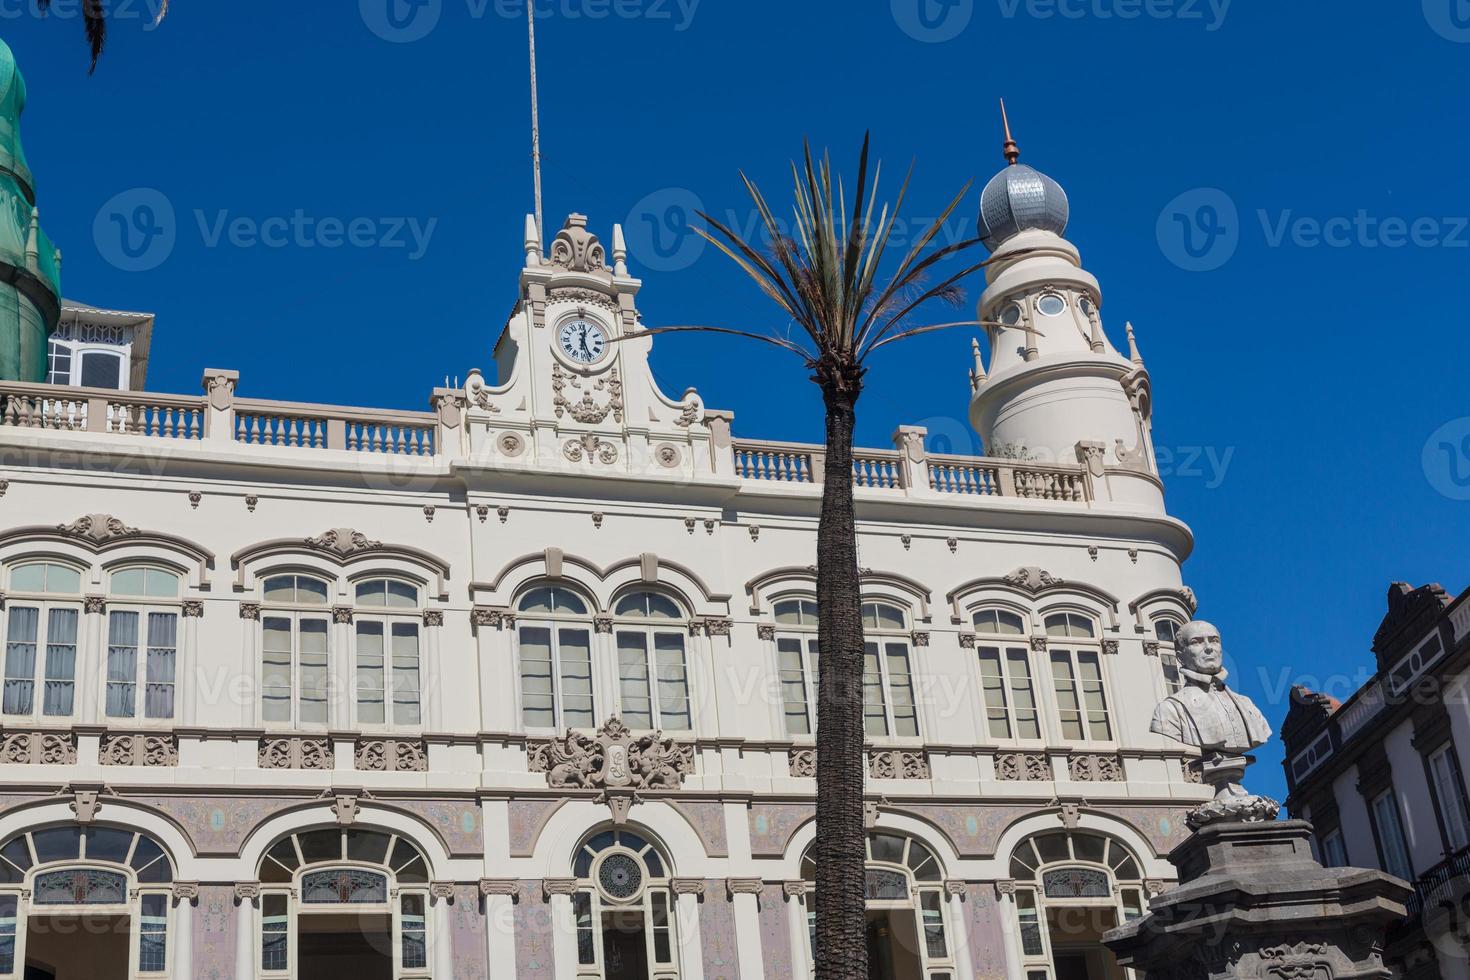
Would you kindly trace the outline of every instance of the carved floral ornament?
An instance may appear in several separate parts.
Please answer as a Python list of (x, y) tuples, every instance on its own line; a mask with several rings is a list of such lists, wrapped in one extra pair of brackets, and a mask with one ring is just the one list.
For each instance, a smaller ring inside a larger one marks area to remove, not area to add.
[(575, 213), (569, 215), (564, 226), (558, 233), (551, 246), (548, 264), (577, 272), (589, 272), (606, 276), (609, 272), (606, 266), (606, 253), (597, 236), (587, 230), (587, 219), (585, 215)]
[(329, 530), (318, 536), (306, 538), (304, 543), (311, 549), (330, 552), (341, 557), (347, 557), (362, 552), (383, 548), (382, 542), (368, 539), (363, 533), (349, 528), (337, 528)]
[[(623, 388), (618, 369), (614, 368), (604, 377), (599, 378), (588, 388), (584, 388), (581, 379), (563, 369), (559, 363), (552, 363), (552, 382), (554, 413), (558, 419), (569, 414), (574, 421), (589, 424), (601, 423), (611, 414), (616, 422), (623, 422)], [(574, 402), (567, 392), (568, 388), (582, 391), (582, 398)], [(605, 392), (608, 400), (603, 404), (599, 404), (593, 392)]]
[(1046, 589), (1063, 585), (1064, 580), (1038, 567), (1031, 566), (1019, 568), (1003, 577), (1003, 581), (1016, 588), (1034, 593), (1038, 593)]
[(638, 801), (640, 790), (677, 790), (693, 771), (693, 746), (677, 742), (658, 731), (635, 736), (619, 718), (613, 716), (593, 735), (570, 731), (560, 738), (528, 742), (528, 767), (531, 772), (546, 773), (548, 787), (556, 789), (586, 789), (599, 791), (595, 801), (608, 804), (616, 822), (622, 822), (632, 804)]
[(141, 532), (136, 528), (125, 525), (120, 519), (108, 514), (92, 514), (85, 515), (70, 523), (57, 525), (58, 532), (66, 536), (80, 538), (99, 545), (121, 538), (138, 536)]

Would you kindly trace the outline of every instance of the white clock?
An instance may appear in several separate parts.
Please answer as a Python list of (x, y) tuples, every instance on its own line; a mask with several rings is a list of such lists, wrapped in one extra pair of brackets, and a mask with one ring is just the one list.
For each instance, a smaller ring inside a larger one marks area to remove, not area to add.
[(590, 364), (600, 359), (606, 352), (608, 345), (607, 333), (602, 325), (591, 319), (584, 317), (577, 317), (564, 322), (560, 327), (558, 333), (558, 340), (562, 353), (571, 360), (585, 364)]

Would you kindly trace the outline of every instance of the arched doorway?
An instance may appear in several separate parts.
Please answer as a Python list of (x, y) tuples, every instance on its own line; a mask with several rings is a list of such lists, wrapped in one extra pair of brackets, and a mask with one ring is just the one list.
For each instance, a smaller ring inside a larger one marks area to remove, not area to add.
[(170, 858), (155, 840), (134, 830), (116, 827), (67, 825), (23, 832), (0, 845), (0, 977), (42, 978), (46, 980), (115, 980), (169, 976), (174, 925), (171, 913), (174, 870)]
[(1119, 924), (1141, 916), (1146, 906), (1139, 862), (1128, 847), (1112, 837), (1078, 830), (1039, 833), (1022, 841), (1011, 854), (1010, 875), (1016, 883), (1015, 910), (1026, 980), (1124, 980), (1125, 973), (1101, 942), (1102, 935)]
[[(868, 834), (865, 882), (869, 980), (953, 980), (957, 975), (954, 944), (947, 919), (943, 868), (932, 850), (916, 838), (881, 830)], [(806, 923), (808, 975), (814, 975), (815, 923), (817, 895), (810, 887), (800, 900)], [(811, 847), (802, 858), (802, 875), (806, 881), (815, 881), (815, 858)]]
[(289, 980), (339, 976), (359, 980), (427, 980), (431, 975), (429, 941), (429, 867), (421, 850), (411, 841), (390, 832), (358, 827), (334, 827), (291, 833), (271, 845), (260, 862), (260, 929), (256, 960), (260, 977)]
[(650, 841), (629, 829), (615, 828), (594, 833), (578, 846), (573, 859), (573, 872), (578, 882), (573, 901), (578, 957), (577, 980), (678, 980), (678, 942), (668, 860)]

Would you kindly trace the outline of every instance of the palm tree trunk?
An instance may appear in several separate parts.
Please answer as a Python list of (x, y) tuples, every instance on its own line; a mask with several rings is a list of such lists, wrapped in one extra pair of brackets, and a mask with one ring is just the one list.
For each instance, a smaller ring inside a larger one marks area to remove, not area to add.
[(862, 387), (859, 370), (830, 368), (817, 370), (826, 408), (826, 451), (823, 498), (817, 545), (817, 588), (819, 628), (816, 879), (814, 898), (817, 904), (815, 961), (817, 980), (864, 980), (868, 975), (865, 920), (865, 880), (863, 664), (864, 650), (853, 494), (852, 449), (856, 403)]

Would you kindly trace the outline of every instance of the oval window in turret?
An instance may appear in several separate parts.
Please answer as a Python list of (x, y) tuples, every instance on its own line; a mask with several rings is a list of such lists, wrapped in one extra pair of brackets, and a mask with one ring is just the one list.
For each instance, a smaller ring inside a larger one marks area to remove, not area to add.
[(1066, 300), (1060, 295), (1056, 293), (1045, 293), (1039, 297), (1036, 304), (1039, 312), (1046, 316), (1057, 316), (1065, 312), (1067, 305)]

